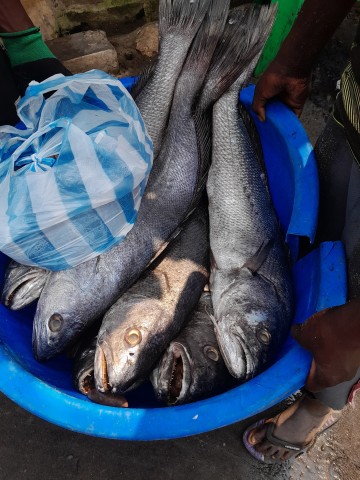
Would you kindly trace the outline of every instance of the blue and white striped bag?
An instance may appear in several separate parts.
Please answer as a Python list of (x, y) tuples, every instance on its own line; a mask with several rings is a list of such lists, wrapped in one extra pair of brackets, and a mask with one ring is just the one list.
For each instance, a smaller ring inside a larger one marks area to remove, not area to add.
[[(106, 251), (123, 240), (134, 224), (153, 161), (152, 145), (140, 114), (131, 96), (118, 80), (100, 71), (93, 70), (88, 72), (67, 77), (56, 75), (41, 83), (32, 82), (18, 106), (18, 114), (24, 125), (24, 130), (12, 127), (0, 127), (0, 251), (22, 264), (35, 265), (52, 270), (60, 270), (73, 267)], [(44, 94), (54, 92), (45, 100)]]

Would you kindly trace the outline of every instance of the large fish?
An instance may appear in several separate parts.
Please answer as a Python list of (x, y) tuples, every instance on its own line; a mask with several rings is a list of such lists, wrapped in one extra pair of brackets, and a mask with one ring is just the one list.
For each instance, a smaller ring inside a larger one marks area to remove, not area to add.
[[(193, 107), (226, 19), (228, 4), (214, 0), (203, 24), (195, 40), (177, 83), (166, 135), (163, 146), (151, 173), (135, 224), (123, 243), (97, 258), (84, 263), (70, 270), (55, 272), (49, 277), (39, 300), (34, 321), (33, 336), (33, 350), (36, 357), (41, 360), (47, 359), (65, 349), (87, 328), (98, 318), (102, 316), (141, 274), (149, 263), (159, 251), (165, 248), (174, 233), (195, 207), (204, 184), (204, 156), (199, 153), (198, 142), (193, 115)], [(213, 89), (220, 95), (224, 91), (217, 87), (228, 74), (226, 68), (218, 77)], [(232, 52), (228, 52), (228, 65), (233, 65)], [(207, 109), (202, 115), (212, 121)]]
[[(276, 215), (263, 177), (260, 163), (247, 129), (238, 107), (238, 90), (245, 80), (242, 76), (216, 104), (213, 117), (213, 156), (207, 186), (210, 220), (210, 244), (212, 259), (210, 282), (214, 311), (216, 336), (224, 359), (231, 375), (244, 381), (256, 375), (274, 359), (289, 330), (293, 312), (293, 297), (292, 284), (287, 255)], [(253, 17), (254, 34), (259, 34), (259, 52), (272, 26), (272, 9), (259, 11)]]
[(192, 314), (188, 323), (176, 338), (171, 342), (163, 356), (150, 375), (155, 394), (158, 400), (169, 405), (177, 405), (187, 403), (214, 395), (234, 385), (236, 380), (230, 375), (222, 358), (215, 336), (212, 318), (212, 307), (211, 296), (209, 292), (203, 292), (196, 310)]
[(11, 260), (5, 274), (4, 284), (2, 292), (1, 301), (4, 305), (13, 310), (18, 310), (30, 304), (34, 301), (38, 299), (50, 273), (49, 271), (36, 267), (23, 265)]
[(136, 101), (153, 144), (154, 158), (158, 155), (165, 132), (173, 97), (176, 82), (180, 73), (188, 51), (192, 42), (209, 6), (209, 2), (198, 0), (160, 0), (159, 7), (159, 32), (160, 40), (159, 57), (155, 67), (142, 78), (132, 93)]
[(106, 394), (98, 391), (95, 387), (94, 374), (94, 363), (97, 338), (97, 330), (99, 326), (95, 329), (91, 329), (85, 337), (77, 345), (73, 368), (73, 381), (76, 388), (81, 393), (87, 396), (92, 402), (118, 407), (128, 407), (128, 403), (124, 397), (107, 392)]
[(192, 215), (181, 232), (163, 254), (141, 278), (128, 290), (120, 298), (105, 315), (98, 336), (95, 363), (95, 379), (97, 388), (102, 391), (110, 390), (119, 393), (124, 393), (138, 381), (145, 378), (171, 340), (177, 335), (200, 298), (201, 293), (208, 280), (208, 263), (209, 255), (207, 206), (201, 206)]

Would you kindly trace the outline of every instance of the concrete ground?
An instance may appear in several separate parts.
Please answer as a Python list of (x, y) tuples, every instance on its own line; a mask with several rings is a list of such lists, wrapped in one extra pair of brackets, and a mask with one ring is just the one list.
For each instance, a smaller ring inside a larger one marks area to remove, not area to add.
[(322, 436), (308, 455), (304, 456), (293, 462), (282, 465), (261, 465), (250, 457), (244, 449), (240, 440), (242, 431), (253, 419), (218, 430), (192, 437), (174, 440), (153, 442), (130, 442), (110, 440), (91, 437), (68, 431), (39, 419), (15, 405), (4, 396), (0, 396), (0, 480), (113, 480), (117, 479), (134, 480), (279, 480), (360, 480), (360, 462), (359, 458), (360, 444), (360, 409), (349, 407), (338, 424), (330, 431)]
[[(356, 407), (348, 407), (339, 423), (319, 439), (312, 450), (298, 460), (281, 465), (264, 466), (253, 460), (244, 449), (241, 442), (242, 430), (255, 419), (197, 436), (176, 440), (153, 442), (129, 442), (100, 439), (71, 432), (41, 420), (28, 413), (0, 394), (0, 480), (35, 480), (39, 479), (54, 480), (113, 480), (117, 479), (132, 480), (213, 480), (217, 479), (232, 480), (360, 480), (360, 398)], [(304, 111), (302, 120), (313, 144), (324, 125), (334, 99), (336, 81), (342, 69), (353, 34), (356, 16), (350, 15), (322, 56), (316, 71), (312, 93)], [(135, 69), (131, 71), (130, 64), (134, 62), (134, 56), (128, 53), (119, 60), (123, 73), (130, 74), (137, 73)], [(123, 42), (121, 55), (131, 47)], [(279, 407), (263, 414), (272, 415)], [(121, 65), (126, 57), (130, 63)]]

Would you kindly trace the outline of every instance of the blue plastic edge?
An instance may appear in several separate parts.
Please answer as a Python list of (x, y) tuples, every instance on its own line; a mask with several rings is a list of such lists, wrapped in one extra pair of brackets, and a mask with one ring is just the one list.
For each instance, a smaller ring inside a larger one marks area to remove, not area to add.
[[(287, 237), (291, 236), (307, 236), (313, 243), (315, 238), (317, 223), (318, 201), (318, 179), (316, 163), (314, 152), (307, 135), (304, 129), (294, 113), (287, 107), (279, 101), (272, 101), (268, 102), (266, 110), (266, 121), (262, 123), (251, 109), (255, 86), (251, 85), (240, 92), (240, 99), (251, 113), (261, 137), (268, 123), (272, 123), (278, 131), (281, 131), (286, 140), (286, 145), (289, 151), (289, 156), (292, 160), (293, 164), (294, 185), (295, 189), (294, 196), (294, 200), (291, 217), (287, 232)], [(265, 160), (272, 162), (278, 154), (272, 150), (266, 148), (267, 146), (263, 144)]]

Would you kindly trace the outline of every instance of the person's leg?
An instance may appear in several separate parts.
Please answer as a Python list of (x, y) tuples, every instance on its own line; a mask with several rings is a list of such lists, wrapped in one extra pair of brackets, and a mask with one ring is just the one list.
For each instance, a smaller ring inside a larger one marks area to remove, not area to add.
[[(348, 254), (349, 271), (360, 272), (360, 265), (354, 262), (354, 255), (360, 242), (360, 208), (356, 208), (358, 201), (360, 206), (360, 171), (355, 163), (353, 154), (347, 141), (344, 130), (332, 117), (327, 124), (316, 145), (315, 150), (318, 164), (320, 184), (320, 205), (318, 241), (335, 240), (340, 238), (344, 229), (343, 237), (348, 240), (345, 244)], [(346, 404), (349, 394), (360, 375), (360, 370), (353, 379), (315, 394), (310, 392), (300, 399), (274, 419), (265, 420), (258, 427), (245, 431), (244, 442), (250, 453), (260, 460), (285, 461), (299, 452), (291, 446), (305, 447), (313, 442), (317, 434), (330, 426)], [(272, 425), (269, 436), (270, 423), (275, 423), (274, 429)], [(354, 286), (357, 282), (349, 282)], [(353, 278), (357, 278), (354, 273)]]
[(22, 97), (30, 81), (34, 80), (40, 82), (55, 74), (72, 75), (52, 53), (43, 40), (39, 28), (34, 26), (19, 0), (2, 0), (0, 3), (0, 36), (3, 42), (12, 68), (12, 72), (19, 93)]
[(347, 200), (347, 205), (344, 230), (343, 230), (341, 238), (345, 246), (348, 268), (348, 295), (349, 299), (360, 297), (360, 168), (354, 159), (352, 164), (351, 175), (349, 185)]
[(10, 66), (8, 59), (4, 51), (0, 47), (0, 125), (10, 125), (14, 126), (19, 120), (16, 111), (15, 101), (19, 98), (19, 94)]
[(339, 240), (344, 227), (347, 197), (350, 174), (354, 158), (350, 147), (347, 141), (344, 128), (335, 121), (333, 117), (330, 117), (314, 148), (318, 168), (320, 196), (319, 201), (319, 218), (317, 234), (317, 242)]

